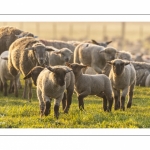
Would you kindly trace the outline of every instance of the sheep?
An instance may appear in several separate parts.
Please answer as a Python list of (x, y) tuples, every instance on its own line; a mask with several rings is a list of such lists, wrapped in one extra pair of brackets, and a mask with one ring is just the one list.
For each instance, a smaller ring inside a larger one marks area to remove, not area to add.
[(119, 52), (114, 48), (109, 47), (105, 48), (102, 46), (100, 46), (92, 44), (86, 43), (81, 43), (83, 44), (79, 44), (75, 49), (74, 54), (74, 63), (82, 63), (84, 65), (92, 67), (97, 73), (101, 74), (102, 72), (102, 70), (105, 66), (107, 61), (109, 61), (115, 59), (115, 55)]
[[(50, 98), (54, 98), (55, 99), (54, 104), (54, 114), (57, 119), (58, 119), (59, 115), (59, 106), (61, 101), (63, 100), (63, 105), (64, 113), (68, 113), (71, 103), (72, 99), (72, 95), (74, 90), (74, 83), (75, 81), (73, 72), (66, 66), (62, 66), (56, 65), (58, 66), (46, 66), (46, 68), (38, 67), (40, 66), (35, 67), (28, 73), (24, 79), (27, 79), (31, 77), (34, 81), (34, 83), (37, 87), (37, 96), (39, 100), (41, 115), (42, 116), (45, 114), (46, 117), (50, 112), (51, 101)], [(66, 105), (65, 102), (66, 96), (64, 99), (64, 93), (67, 88), (67, 101)]]
[[(112, 105), (113, 104), (112, 91), (111, 83), (109, 79), (106, 75), (102, 74), (93, 75), (83, 74), (81, 69), (87, 67), (86, 65), (82, 65), (77, 63), (71, 63), (73, 64), (67, 63), (66, 65), (72, 69), (75, 76), (75, 90), (77, 94), (78, 98), (79, 109), (82, 110), (84, 109), (84, 98), (88, 96), (89, 95), (95, 95), (103, 98), (103, 107), (104, 111), (111, 111)], [(108, 108), (107, 105), (107, 100), (109, 104), (108, 103)]]
[[(116, 59), (114, 60), (106, 62), (108, 63), (112, 66), (111, 69), (109, 76), (109, 77), (111, 81), (113, 91), (115, 102), (115, 110), (119, 109), (119, 106), (124, 112), (125, 108), (125, 98), (127, 94), (129, 94), (127, 108), (131, 108), (133, 95), (133, 92), (136, 81), (136, 72), (133, 65), (129, 63), (131, 62), (129, 61), (128, 61), (120, 59)], [(121, 98), (121, 102), (120, 99), (120, 91), (122, 91)]]
[[(7, 90), (7, 80), (11, 80), (10, 81), (9, 93), (12, 93), (13, 89), (13, 84), (14, 82), (13, 77), (8, 70), (8, 51), (5, 51), (1, 53), (0, 58), (0, 79), (2, 83), (3, 89), (3, 95), (6, 96), (8, 95)], [(19, 85), (20, 74), (17, 75), (18, 87)]]
[(9, 49), (10, 45), (17, 39), (25, 36), (35, 37), (35, 38), (38, 36), (34, 36), (32, 33), (26, 32), (25, 32), (15, 27), (7, 26), (3, 27), (0, 27), (0, 54), (4, 51)]
[[(9, 71), (14, 77), (15, 82), (14, 87), (15, 96), (18, 97), (18, 91), (16, 83), (16, 78), (19, 72), (24, 76), (34, 67), (38, 65), (41, 66), (45, 65), (49, 65), (49, 63), (47, 51), (53, 51), (55, 50), (50, 47), (46, 46), (39, 41), (39, 40), (32, 37), (23, 37), (18, 39), (12, 43), (9, 49), (8, 63), (8, 67)], [(29, 94), (28, 96), (29, 102), (32, 96), (32, 90), (31, 92), (32, 83), (30, 79), (29, 80), (25, 80), (25, 85), (23, 94), (23, 98), (27, 98), (27, 86), (29, 86), (29, 90), (30, 90), (28, 94)]]
[(54, 50), (56, 51), (49, 52), (49, 63), (51, 66), (60, 65), (65, 65), (65, 62), (71, 61), (70, 60), (73, 54), (73, 52), (67, 48), (63, 48), (59, 50), (57, 49)]
[(136, 85), (139, 86), (149, 87), (150, 86), (149, 82), (150, 83), (149, 77), (150, 71), (150, 63), (143, 62), (139, 62), (134, 61), (130, 62), (132, 63), (136, 71)]

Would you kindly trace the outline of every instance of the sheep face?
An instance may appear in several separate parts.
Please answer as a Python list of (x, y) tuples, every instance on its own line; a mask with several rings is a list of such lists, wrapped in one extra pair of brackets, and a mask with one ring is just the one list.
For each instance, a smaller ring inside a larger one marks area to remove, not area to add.
[(33, 45), (33, 47), (27, 48), (24, 50), (33, 50), (35, 58), (37, 61), (37, 62), (40, 66), (44, 66), (46, 62), (47, 55), (46, 51), (56, 51), (50, 47), (46, 46), (42, 44), (38, 43), (38, 44)]
[(23, 79), (27, 79), (31, 77), (33, 81), (35, 86), (37, 86), (37, 78), (40, 73), (44, 68), (45, 67), (37, 66), (33, 68)]
[(71, 58), (71, 57), (73, 54), (73, 52), (67, 48), (63, 48), (57, 52), (55, 53), (58, 54), (59, 54), (62, 61), (67, 62), (69, 62)]
[(62, 68), (55, 68), (47, 67), (47, 69), (54, 73), (54, 77), (57, 85), (62, 86), (66, 85), (65, 84), (65, 79), (66, 73), (70, 72), (71, 71), (73, 70), (66, 70)]
[(116, 76), (120, 76), (123, 72), (124, 71), (124, 67), (130, 63), (130, 62), (119, 59), (116, 59), (107, 63), (111, 64), (113, 67), (113, 71)]
[(104, 53), (105, 60), (108, 61), (114, 60), (116, 55), (118, 52), (116, 49), (112, 48), (105, 48), (105, 49), (100, 51), (100, 55), (102, 53)]
[(81, 70), (82, 68), (86, 68), (88, 66), (84, 65), (81, 65), (77, 63), (71, 63), (73, 64), (67, 63), (65, 64), (72, 69), (74, 74), (78, 74)]

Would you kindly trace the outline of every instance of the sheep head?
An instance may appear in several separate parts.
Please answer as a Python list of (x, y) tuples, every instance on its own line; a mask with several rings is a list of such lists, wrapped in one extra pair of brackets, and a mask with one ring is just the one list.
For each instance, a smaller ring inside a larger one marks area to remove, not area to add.
[(114, 60), (106, 62), (111, 65), (113, 67), (113, 71), (116, 76), (120, 76), (123, 72), (124, 71), (124, 67), (129, 64), (131, 63), (129, 61), (125, 61), (121, 59), (116, 59)]
[(52, 48), (54, 47), (45, 46), (44, 44), (40, 43), (36, 43), (31, 47), (24, 49), (27, 50), (33, 50), (34, 55), (36, 60), (37, 60), (37, 64), (41, 65), (39, 66), (44, 66), (46, 62), (47, 56), (46, 50), (47, 51), (54, 51), (56, 50)]
[(79, 63), (75, 63), (69, 64), (71, 63), (66, 63), (66, 65), (72, 69), (74, 73), (75, 74), (76, 74), (80, 73), (83, 68), (87, 68), (89, 66), (78, 64)]
[(65, 84), (65, 79), (66, 73), (70, 72), (73, 70), (63, 68), (61, 67), (55, 67), (57, 66), (53, 67), (47, 66), (46, 67), (49, 71), (53, 72), (56, 83), (57, 84), (61, 86), (64, 86)]
[(103, 53), (106, 61), (110, 61), (115, 59), (117, 54), (120, 52), (118, 51), (114, 48), (109, 47), (107, 48), (106, 48), (100, 51), (100, 55), (101, 54)]
[(44, 68), (45, 67), (37, 66), (35, 67), (29, 71), (29, 72), (23, 79), (33, 78), (32, 79), (33, 81), (35, 86), (37, 86), (37, 80), (38, 76), (40, 73)]
[(60, 55), (60, 59), (64, 62), (69, 62), (73, 54), (73, 52), (69, 49), (67, 48), (63, 48), (57, 51), (55, 51), (55, 54)]

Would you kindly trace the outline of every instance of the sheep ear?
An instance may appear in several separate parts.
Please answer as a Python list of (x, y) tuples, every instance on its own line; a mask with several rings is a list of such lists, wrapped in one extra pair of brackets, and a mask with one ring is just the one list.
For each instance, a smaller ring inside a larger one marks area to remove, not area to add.
[(54, 69), (49, 66), (46, 65), (45, 68), (46, 68), (52, 72), (55, 72)]
[(30, 48), (26, 48), (23, 50), (34, 50), (34, 47), (28, 47)]
[(46, 51), (56, 51), (56, 49), (54, 47), (50, 46), (46, 46)]
[(93, 44), (99, 45), (100, 44), (96, 41), (92, 39), (93, 40), (91, 40)]
[(66, 66), (70, 67), (71, 69), (71, 64), (67, 62), (66, 61)]
[(109, 41), (105, 43), (107, 44), (107, 45), (111, 43), (113, 41)]
[(125, 66), (131, 63), (128, 61), (126, 63), (125, 61)]
[(32, 69), (23, 79), (25, 80), (26, 79), (31, 78)]
[(85, 68), (89, 66), (84, 65), (80, 65), (81, 68)]
[(34, 38), (38, 38), (38, 36), (34, 36)]
[(66, 71), (66, 73), (73, 71), (73, 70), (68, 69), (64, 71)]
[(24, 37), (20, 35), (20, 34), (18, 35), (14, 35), (18, 38)]
[(107, 61), (108, 64), (112, 65), (113, 63), (111, 61)]
[(8, 57), (1, 57), (1, 59), (8, 60)]
[(59, 51), (55, 51), (55, 54), (61, 54), (61, 50), (57, 50)]

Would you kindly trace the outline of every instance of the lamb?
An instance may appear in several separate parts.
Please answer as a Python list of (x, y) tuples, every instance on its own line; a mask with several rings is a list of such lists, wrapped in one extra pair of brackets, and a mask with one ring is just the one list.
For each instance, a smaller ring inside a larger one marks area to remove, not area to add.
[[(9, 94), (10, 93), (14, 92), (13, 91), (13, 84), (14, 82), (13, 77), (10, 73), (8, 69), (8, 51), (4, 51), (0, 56), (0, 79), (2, 83), (3, 89), (3, 95), (6, 96), (8, 95), (7, 90), (7, 81), (10, 80)], [(18, 74), (17, 77), (18, 84), (17, 84), (19, 87), (19, 83), (20, 79), (19, 81), (20, 77), (20, 74)]]
[[(17, 78), (16, 78), (19, 72), (24, 76), (27, 75), (30, 70), (34, 67), (38, 65), (41, 66), (45, 65), (49, 65), (49, 63), (47, 51), (53, 51), (55, 50), (50, 47), (46, 46), (39, 41), (39, 40), (32, 37), (23, 37), (18, 39), (12, 43), (9, 49), (8, 63), (8, 67), (9, 71), (14, 77), (15, 82), (14, 87), (15, 96), (17, 97), (18, 95), (18, 91), (16, 83), (17, 83)], [(27, 96), (27, 86), (29, 86), (29, 93), (28, 98), (30, 102), (30, 100), (32, 96), (32, 90), (31, 92), (32, 83), (30, 79), (29, 80), (25, 80), (25, 86), (23, 94), (23, 98), (26, 98)]]
[[(116, 60), (108, 61), (108, 62), (112, 67), (110, 72), (109, 77), (111, 81), (113, 91), (115, 102), (115, 110), (119, 109), (119, 106), (124, 112), (125, 108), (125, 98), (127, 94), (129, 94), (127, 108), (131, 108), (133, 95), (133, 92), (136, 81), (136, 72), (133, 65), (128, 61), (127, 61), (120, 59), (114, 59)], [(121, 103), (120, 100), (120, 91), (122, 91), (121, 98)]]
[(6, 27), (0, 27), (0, 54), (6, 50), (8, 50), (11, 44), (17, 39), (25, 36), (34, 37), (36, 38), (38, 36), (34, 36), (32, 33), (26, 32), (25, 32), (17, 28), (9, 26), (4, 26)]
[[(89, 95), (95, 95), (103, 98), (103, 107), (104, 111), (111, 111), (112, 105), (113, 104), (112, 91), (111, 83), (109, 79), (106, 75), (101, 74), (93, 75), (83, 74), (81, 70), (82, 68), (86, 68), (87, 67), (86, 65), (82, 65), (77, 63), (71, 63), (73, 64), (67, 63), (67, 67), (68, 66), (72, 69), (75, 76), (75, 90), (77, 94), (78, 97), (79, 109), (83, 110), (84, 108), (84, 103), (83, 99)], [(108, 108), (107, 105), (107, 100), (109, 104), (108, 103)]]
[(102, 70), (105, 66), (107, 61), (109, 61), (115, 59), (115, 55), (119, 52), (114, 48), (109, 47), (105, 48), (102, 46), (100, 46), (92, 44), (86, 43), (81, 43), (83, 44), (79, 44), (75, 49), (74, 54), (74, 63), (80, 63), (78, 64), (82, 63), (84, 65), (92, 67), (97, 73), (101, 74), (102, 72)]
[[(59, 106), (61, 101), (63, 100), (63, 105), (64, 113), (68, 113), (71, 103), (72, 99), (72, 95), (74, 90), (74, 83), (75, 81), (73, 72), (66, 66), (62, 66), (56, 65), (58, 66), (51, 67), (45, 66), (48, 68), (38, 67), (40, 66), (35, 67), (28, 73), (24, 79), (27, 79), (31, 77), (34, 81), (34, 84), (37, 85), (37, 96), (39, 100), (40, 108), (41, 112), (41, 116), (43, 116), (45, 114), (46, 117), (50, 112), (51, 101), (50, 98), (54, 98), (55, 99), (54, 104), (54, 113), (56, 118), (58, 119), (59, 115)], [(64, 93), (67, 88), (67, 103), (65, 102), (66, 98), (64, 95)]]
[(63, 48), (59, 50), (57, 49), (54, 50), (56, 51), (49, 52), (49, 63), (51, 66), (60, 65), (65, 65), (65, 62), (71, 61), (70, 60), (73, 54), (73, 52), (67, 48)]

